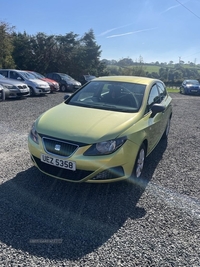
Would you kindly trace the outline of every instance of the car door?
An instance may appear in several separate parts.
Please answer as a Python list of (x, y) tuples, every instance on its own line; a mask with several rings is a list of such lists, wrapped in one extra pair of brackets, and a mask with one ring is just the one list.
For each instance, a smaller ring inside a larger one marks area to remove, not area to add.
[(0, 70), (0, 74), (4, 76), (5, 78), (9, 78), (8, 75), (8, 71), (6, 70)]
[(14, 71), (10, 71), (10, 78), (13, 79), (21, 81), (25, 81), (24, 80), (18, 73), (19, 72)]
[(152, 115), (151, 109), (154, 104), (159, 104), (161, 103), (161, 99), (157, 84), (154, 84), (151, 89), (149, 95), (147, 105), (147, 111), (146, 111), (148, 118), (148, 125), (146, 131), (148, 138), (148, 153), (150, 153), (157, 144), (159, 141), (162, 135), (163, 131), (163, 113), (161, 112), (153, 116)]

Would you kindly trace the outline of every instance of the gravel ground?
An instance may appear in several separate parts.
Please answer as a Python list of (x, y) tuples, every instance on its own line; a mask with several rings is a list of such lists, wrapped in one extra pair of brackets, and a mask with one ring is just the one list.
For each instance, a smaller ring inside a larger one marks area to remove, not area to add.
[(75, 184), (57, 180), (41, 174), (31, 163), (27, 146), (27, 136), (32, 123), (41, 113), (62, 101), (64, 96), (61, 92), (42, 97), (32, 97), (21, 100), (11, 100), (0, 103), (0, 162), (0, 266), (10, 266), (14, 267), (29, 266), (82, 266), (86, 267), (149, 266), (167, 267), (171, 266), (200, 267), (200, 184), (199, 180), (200, 160), (200, 122), (199, 117), (200, 97), (171, 94), (173, 101), (173, 117), (168, 142), (162, 141), (147, 159), (145, 169), (145, 177), (140, 187), (130, 181), (110, 184)]

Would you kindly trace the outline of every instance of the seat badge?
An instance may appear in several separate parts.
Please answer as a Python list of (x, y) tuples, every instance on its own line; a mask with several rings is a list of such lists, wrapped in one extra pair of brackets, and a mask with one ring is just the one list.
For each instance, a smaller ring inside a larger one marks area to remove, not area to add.
[(56, 144), (54, 149), (57, 151), (60, 151), (61, 147), (60, 145)]

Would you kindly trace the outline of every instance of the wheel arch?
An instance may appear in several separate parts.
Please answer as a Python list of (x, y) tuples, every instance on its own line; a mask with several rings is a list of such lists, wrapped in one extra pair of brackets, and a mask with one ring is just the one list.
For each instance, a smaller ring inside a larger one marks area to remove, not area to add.
[(148, 140), (146, 139), (144, 139), (142, 143), (143, 144), (144, 144), (146, 150), (146, 154), (148, 150)]

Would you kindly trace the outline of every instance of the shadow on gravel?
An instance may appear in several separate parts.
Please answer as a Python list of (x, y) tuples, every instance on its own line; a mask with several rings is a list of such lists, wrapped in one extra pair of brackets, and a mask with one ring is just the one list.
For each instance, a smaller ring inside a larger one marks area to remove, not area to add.
[(124, 182), (105, 184), (79, 184), (69, 183), (48, 177), (42, 174), (34, 167), (30, 168), (24, 172), (18, 173), (16, 177), (0, 186), (0, 240), (15, 249), (26, 251), (30, 254), (51, 259), (60, 260), (64, 259), (73, 260), (77, 259), (93, 251), (99, 247), (121, 228), (128, 218), (134, 220), (145, 216), (145, 211), (142, 207), (137, 207), (137, 203), (144, 191), (146, 186), (166, 147), (162, 141), (147, 160), (145, 169), (146, 173), (146, 181), (141, 188), (134, 183)]

